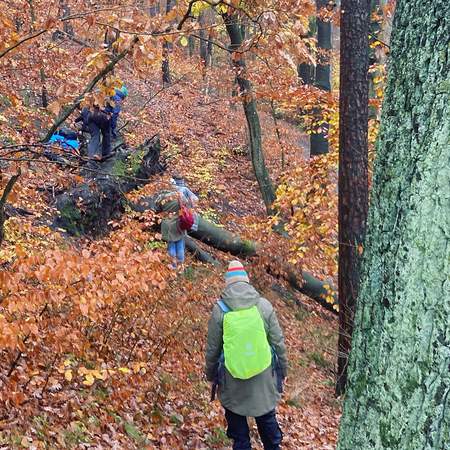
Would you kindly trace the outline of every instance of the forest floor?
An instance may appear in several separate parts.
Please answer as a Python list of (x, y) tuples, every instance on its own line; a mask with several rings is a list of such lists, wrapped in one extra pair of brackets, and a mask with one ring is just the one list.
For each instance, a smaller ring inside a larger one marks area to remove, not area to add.
[[(0, 412), (0, 449), (12, 448), (175, 449), (212, 449), (229, 448), (222, 411), (218, 401), (210, 402), (210, 388), (202, 374), (207, 324), (210, 311), (223, 286), (223, 271), (198, 263), (188, 256), (185, 271), (177, 274), (166, 269), (167, 258), (163, 244), (154, 235), (144, 249), (155, 254), (165, 282), (161, 283), (158, 296), (153, 296), (138, 304), (132, 301), (125, 306), (129, 316), (126, 322), (115, 321), (111, 334), (117, 362), (126, 381), (107, 384), (100, 377), (91, 384), (64, 379), (64, 371), (47, 379), (48, 393), (38, 404), (33, 400), (16, 411)], [(136, 114), (144, 101), (159, 89), (156, 81), (132, 85), (122, 120), (135, 117), (123, 134), (130, 145), (159, 132), (164, 145), (163, 154), (168, 160), (168, 172), (129, 196), (134, 200), (168, 186), (170, 172), (175, 170), (183, 175), (192, 189), (200, 195), (200, 210), (204, 217), (247, 238), (270, 241), (259, 192), (246, 151), (246, 128), (240, 105), (230, 105), (223, 97), (199, 95), (200, 87), (191, 82), (178, 82), (148, 103), (145, 119), (136, 119)], [(256, 288), (273, 303), (287, 340), (290, 369), (287, 385), (278, 411), (284, 438), (283, 448), (295, 450), (323, 450), (335, 448), (341, 405), (334, 395), (334, 371), (336, 356), (338, 323), (335, 315), (322, 310), (314, 302), (261, 274), (251, 261), (243, 261)], [(261, 119), (267, 163), (273, 179), (277, 180), (307, 152), (300, 144), (306, 140), (295, 125), (279, 120), (286, 164), (281, 168), (281, 152), (271, 115), (262, 110)], [(119, 264), (126, 266), (127, 261), (120, 258), (120, 244), (142, 220), (131, 212), (113, 222), (111, 235), (94, 244), (117, 253)], [(43, 209), (43, 196), (30, 181), (29, 195), (21, 205), (36, 212)], [(6, 260), (17, 244), (11, 231), (0, 256)], [(78, 238), (72, 243), (76, 249), (92, 248), (92, 242)], [(321, 277), (320, 261), (311, 260), (308, 268)], [(225, 264), (232, 256), (208, 249)], [(144, 352), (148, 356), (145, 367), (137, 362)], [(62, 182), (49, 176), (48, 184)], [(79, 367), (80, 361), (71, 360), (72, 367)], [(45, 239), (54, 240), (53, 234), (46, 233)], [(21, 218), (22, 224), (33, 219)], [(33, 180), (37, 187), (42, 180)], [(90, 360), (91, 367), (99, 362)], [(251, 432), (256, 436), (254, 423)]]

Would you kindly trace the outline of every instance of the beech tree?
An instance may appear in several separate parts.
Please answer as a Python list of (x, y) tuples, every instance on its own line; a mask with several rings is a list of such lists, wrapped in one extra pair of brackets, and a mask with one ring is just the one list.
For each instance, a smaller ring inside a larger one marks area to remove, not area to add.
[(238, 85), (240, 94), (243, 99), (242, 103), (248, 126), (250, 142), (250, 154), (254, 171), (265, 206), (268, 213), (272, 212), (272, 205), (276, 197), (272, 181), (266, 166), (262, 145), (261, 130), (260, 122), (251, 83), (246, 77), (246, 67), (244, 55), (239, 52), (243, 43), (243, 37), (241, 31), (240, 23), (236, 14), (226, 13), (222, 15), (230, 41), (230, 50), (234, 51), (233, 62), (236, 72), (236, 81)]
[(450, 62), (448, 50), (450, 3), (444, 0), (398, 0), (394, 20), (388, 81), (378, 142), (360, 295), (358, 301), (349, 371), (348, 388), (340, 430), (339, 450), (362, 449), (418, 449), (439, 450), (448, 448), (450, 440), (450, 371), (450, 336), (448, 322), (450, 314), (450, 273), (449, 254), (450, 232), (450, 169), (449, 124)]

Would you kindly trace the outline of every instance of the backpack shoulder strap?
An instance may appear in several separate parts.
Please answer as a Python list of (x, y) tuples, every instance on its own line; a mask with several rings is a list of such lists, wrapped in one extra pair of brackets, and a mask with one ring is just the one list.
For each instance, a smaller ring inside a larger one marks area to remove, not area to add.
[(225, 315), (228, 311), (229, 312), (232, 310), (226, 305), (227, 304), (220, 299), (219, 299), (217, 303)]
[(182, 194), (177, 190), (176, 193), (180, 209), (185, 206), (185, 202), (184, 202)]

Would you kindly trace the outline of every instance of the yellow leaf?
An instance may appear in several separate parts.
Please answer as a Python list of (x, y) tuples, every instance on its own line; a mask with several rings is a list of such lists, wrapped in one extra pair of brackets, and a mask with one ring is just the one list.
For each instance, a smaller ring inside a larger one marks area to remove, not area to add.
[(107, 372), (105, 371), (93, 370), (89, 373), (97, 379), (105, 380), (107, 375)]
[(67, 367), (71, 365), (71, 361), (70, 359), (66, 359), (63, 364), (64, 364), (65, 367)]
[(95, 380), (91, 373), (89, 373), (85, 375), (85, 380), (83, 380), (83, 384), (87, 386), (92, 386), (94, 384)]
[(73, 377), (72, 370), (70, 369), (68, 370), (66, 370), (64, 375), (66, 380), (69, 382), (71, 382)]
[(182, 36), (179, 42), (181, 46), (186, 47), (188, 44), (188, 38), (187, 40), (186, 36)]
[(130, 373), (130, 369), (129, 369), (125, 367), (122, 367), (118, 369), (121, 373), (127, 374)]

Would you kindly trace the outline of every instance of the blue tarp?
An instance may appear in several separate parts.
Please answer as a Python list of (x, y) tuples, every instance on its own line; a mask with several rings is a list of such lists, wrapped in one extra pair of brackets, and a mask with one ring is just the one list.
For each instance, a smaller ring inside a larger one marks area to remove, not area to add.
[(68, 139), (58, 134), (53, 134), (49, 140), (48, 143), (56, 143), (60, 145), (62, 147), (66, 149), (78, 150), (80, 146), (80, 144), (78, 140), (70, 139)]

